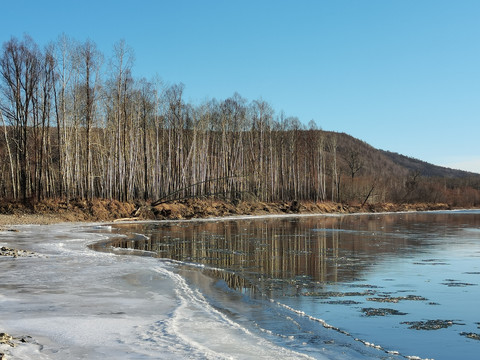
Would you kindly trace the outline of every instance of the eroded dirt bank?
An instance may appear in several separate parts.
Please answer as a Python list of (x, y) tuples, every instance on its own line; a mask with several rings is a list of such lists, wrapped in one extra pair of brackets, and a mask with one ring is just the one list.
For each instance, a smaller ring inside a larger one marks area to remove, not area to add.
[(153, 207), (147, 203), (121, 202), (113, 200), (106, 200), (96, 199), (91, 201), (83, 200), (72, 200), (68, 204), (64, 201), (54, 200), (47, 200), (26, 205), (19, 202), (6, 202), (0, 203), (0, 229), (5, 229), (8, 225), (25, 224), (47, 224), (63, 222), (79, 222), (90, 221), (94, 222), (111, 221), (120, 219), (143, 220), (188, 219), (195, 218), (220, 217), (239, 215), (296, 214), (316, 214), (376, 212), (447, 210), (452, 208), (447, 204), (394, 204), (390, 203), (370, 204), (364, 206), (343, 204), (328, 202), (299, 202), (295, 201), (282, 203), (246, 202), (233, 203), (214, 199), (177, 201), (161, 204)]

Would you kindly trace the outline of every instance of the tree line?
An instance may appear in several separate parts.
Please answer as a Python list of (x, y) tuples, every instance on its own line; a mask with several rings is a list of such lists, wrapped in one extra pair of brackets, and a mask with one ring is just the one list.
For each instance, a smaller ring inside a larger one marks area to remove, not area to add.
[[(421, 189), (439, 182), (419, 180), (403, 168), (395, 165), (368, 147), (351, 141), (342, 134), (321, 131), (312, 120), (306, 127), (297, 118), (278, 113), (263, 99), (249, 101), (236, 93), (224, 100), (211, 99), (197, 105), (184, 101), (184, 84), (163, 85), (159, 80), (138, 79), (133, 76), (134, 57), (132, 49), (122, 40), (115, 44), (111, 55), (107, 60), (92, 40), (80, 42), (63, 35), (42, 49), (29, 36), (19, 39), (13, 37), (3, 45), (0, 57), (0, 124), (3, 133), (0, 139), (0, 198), (18, 200), (53, 198), (112, 199), (123, 201), (141, 200), (159, 202), (192, 197), (215, 196), (234, 201), (253, 199), (261, 201), (290, 201), (294, 200), (375, 202), (420, 200)], [(446, 199), (461, 187), (446, 184), (435, 190), (438, 201)], [(478, 185), (468, 186), (478, 203)], [(432, 194), (425, 190), (422, 196), (426, 198)]]

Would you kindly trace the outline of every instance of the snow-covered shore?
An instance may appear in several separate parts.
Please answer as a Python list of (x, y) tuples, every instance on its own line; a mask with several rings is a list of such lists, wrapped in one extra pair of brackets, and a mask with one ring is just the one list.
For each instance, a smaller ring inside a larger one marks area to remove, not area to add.
[(6, 256), (0, 257), (0, 330), (26, 342), (17, 341), (15, 348), (5, 344), (0, 344), (0, 353), (5, 353), (7, 359), (168, 359), (192, 358), (199, 359), (252, 358), (305, 358), (306, 356), (276, 345), (236, 323), (212, 307), (199, 292), (187, 284), (177, 271), (175, 265), (153, 258), (101, 253), (88, 249), (87, 244), (104, 239), (108, 235), (95, 224), (24, 225), (15, 227), (19, 232), (5, 231), (0, 232), (0, 246), (32, 251), (37, 255), (15, 258)]

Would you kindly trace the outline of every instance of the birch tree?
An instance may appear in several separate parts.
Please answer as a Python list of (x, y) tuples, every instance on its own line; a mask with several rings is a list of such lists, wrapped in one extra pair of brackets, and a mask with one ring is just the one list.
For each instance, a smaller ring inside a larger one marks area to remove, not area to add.
[(4, 44), (2, 54), (0, 61), (1, 74), (3, 82), (2, 91), (7, 102), (2, 109), (5, 115), (10, 121), (14, 130), (15, 158), (16, 168), (19, 174), (15, 177), (16, 183), (16, 194), (20, 195), (24, 202), (30, 194), (30, 190), (27, 186), (30, 178), (28, 161), (29, 157), (28, 139), (29, 137), (29, 128), (33, 115), (33, 105), (36, 87), (39, 80), (39, 56), (38, 49), (31, 38), (25, 36), (22, 41), (14, 38)]
[(81, 45), (79, 50), (81, 75), (83, 81), (82, 86), (84, 99), (83, 108), (83, 123), (85, 127), (85, 148), (84, 157), (85, 165), (82, 171), (85, 185), (85, 196), (89, 199), (93, 198), (94, 194), (94, 190), (93, 181), (94, 177), (92, 165), (92, 129), (94, 124), (96, 92), (99, 85), (100, 69), (102, 61), (102, 56), (94, 42), (88, 40)]

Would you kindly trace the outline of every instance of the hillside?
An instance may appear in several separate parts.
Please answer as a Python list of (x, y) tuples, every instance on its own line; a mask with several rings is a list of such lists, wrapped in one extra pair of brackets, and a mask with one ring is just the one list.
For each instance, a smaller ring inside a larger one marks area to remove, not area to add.
[(423, 177), (433, 177), (454, 179), (473, 178), (480, 178), (480, 174), (439, 166), (417, 159), (405, 156), (397, 153), (375, 148), (363, 141), (344, 133), (324, 132), (329, 137), (336, 136), (338, 140), (339, 146), (338, 150), (341, 157), (345, 159), (353, 151), (357, 152), (363, 161), (364, 168), (363, 175), (375, 171), (382, 171), (397, 175), (401, 174), (416, 173)]
[(462, 178), (480, 176), (480, 174), (438, 166), (429, 163), (421, 160), (409, 157), (396, 153), (388, 151), (380, 150), (379, 151), (384, 154), (388, 157), (395, 163), (410, 171), (419, 172), (421, 176), (432, 177)]
[(362, 172), (363, 176), (372, 172), (380, 171), (392, 174), (406, 174), (414, 172), (424, 177), (434, 177), (455, 179), (474, 178), (480, 178), (480, 174), (466, 171), (453, 169), (428, 163), (424, 161), (386, 150), (376, 149), (365, 142), (347, 134), (325, 131), (325, 135), (329, 138), (336, 136), (339, 145), (338, 150), (340, 157), (344, 159), (348, 158), (348, 154), (352, 152), (357, 152), (363, 163)]

